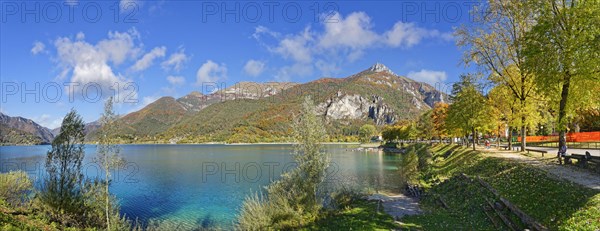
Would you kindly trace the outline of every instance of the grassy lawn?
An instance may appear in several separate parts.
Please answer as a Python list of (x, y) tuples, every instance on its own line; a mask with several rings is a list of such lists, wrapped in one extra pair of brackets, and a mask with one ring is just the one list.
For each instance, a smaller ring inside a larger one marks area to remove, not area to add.
[(372, 201), (361, 200), (355, 201), (345, 208), (339, 211), (328, 214), (323, 218), (304, 228), (303, 230), (380, 230), (390, 230), (399, 228), (397, 224), (395, 224), (393, 218), (383, 212), (377, 212), (377, 203)]
[[(507, 199), (526, 213), (551, 230), (600, 230), (600, 191), (589, 189), (566, 181), (554, 179), (542, 171), (533, 167), (498, 158), (484, 157), (477, 151), (473, 151), (467, 148), (448, 145), (439, 145), (432, 148), (434, 161), (430, 169), (421, 177), (427, 188), (428, 196), (422, 200), (421, 206), (428, 212), (422, 215), (407, 217), (403, 219), (403, 228), (408, 229), (437, 230), (461, 229), (476, 230), (492, 230), (497, 229), (484, 212), (483, 206), (489, 201), (493, 203), (497, 200), (490, 191), (482, 187), (476, 182), (472, 182), (456, 175), (463, 173), (472, 178), (478, 176), (487, 182), (499, 192), (500, 196)], [(450, 209), (445, 209), (437, 198), (441, 196)], [(510, 218), (514, 221), (519, 220)]]

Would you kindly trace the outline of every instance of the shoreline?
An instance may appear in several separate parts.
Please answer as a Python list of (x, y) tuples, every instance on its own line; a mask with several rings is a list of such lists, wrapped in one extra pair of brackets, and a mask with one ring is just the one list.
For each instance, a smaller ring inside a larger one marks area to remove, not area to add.
[[(268, 142), (250, 143), (236, 143), (214, 142), (207, 142), (205, 143), (183, 143), (179, 144), (161, 143), (127, 143), (115, 144), (118, 145), (226, 145), (230, 146), (255, 145), (292, 145), (297, 143), (291, 142), (272, 142), (266, 143)], [(30, 146), (48, 146), (52, 144), (11, 144), (9, 145), (0, 145), (0, 147), (9, 147)], [(329, 145), (335, 144), (354, 145), (362, 145), (358, 142), (324, 142), (320, 144)], [(98, 145), (95, 143), (84, 143), (84, 145)]]

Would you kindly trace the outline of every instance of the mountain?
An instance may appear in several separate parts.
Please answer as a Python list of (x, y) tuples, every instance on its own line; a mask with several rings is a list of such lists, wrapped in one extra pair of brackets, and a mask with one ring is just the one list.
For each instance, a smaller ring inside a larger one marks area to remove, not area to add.
[(240, 82), (228, 88), (222, 89), (211, 94), (205, 95), (196, 91), (177, 99), (170, 97), (163, 97), (150, 104), (138, 111), (123, 116), (119, 121), (121, 125), (120, 132), (124, 138), (148, 140), (155, 140), (157, 135), (165, 131), (172, 126), (180, 122), (185, 118), (191, 117), (200, 111), (213, 104), (221, 103), (227, 101), (233, 101), (245, 99), (258, 99), (272, 96), (298, 84), (285, 82), (281, 83), (275, 82), (260, 83), (250, 82)]
[(432, 108), (435, 102), (445, 102), (448, 96), (425, 83), (421, 83), (395, 74), (384, 65), (379, 63), (359, 73), (345, 78), (324, 78), (304, 84), (299, 84), (286, 88), (275, 95), (258, 98), (244, 98), (236, 100), (229, 100), (213, 104), (182, 120), (164, 132), (161, 136), (165, 139), (187, 142), (225, 141), (232, 142), (263, 142), (288, 140), (291, 133), (290, 124), (294, 115), (299, 112), (300, 105), (304, 96), (311, 95), (317, 106), (317, 113), (325, 119), (328, 132), (331, 140), (338, 140), (350, 136), (356, 135), (359, 127), (366, 123), (380, 125), (391, 124), (404, 119), (413, 119), (417, 117), (423, 112)]
[(258, 99), (273, 96), (293, 86), (297, 85), (297, 83), (289, 82), (268, 82), (264, 83), (250, 82), (241, 82), (234, 84), (234, 86), (217, 91), (214, 96), (220, 97), (226, 100), (245, 99)]
[(264, 83), (240, 82), (228, 88), (222, 89), (206, 95), (196, 91), (177, 99), (170, 97), (162, 97), (138, 111), (126, 115), (119, 120), (122, 126), (119, 133), (124, 138), (124, 142), (176, 142), (187, 143), (220, 141), (233, 142), (257, 142), (288, 141), (291, 133), (291, 121), (298, 112), (304, 97), (310, 95), (315, 102), (318, 114), (324, 119), (330, 140), (341, 140), (357, 135), (359, 127), (367, 123), (381, 126), (394, 123), (401, 120), (417, 118), (421, 113), (432, 108), (436, 102), (444, 102), (449, 97), (430, 85), (397, 75), (380, 62), (360, 72), (344, 78), (324, 78), (303, 84), (271, 82)]
[[(97, 129), (101, 127), (99, 122), (97, 121), (92, 121), (94, 122), (86, 123), (84, 125), (84, 133), (86, 136), (87, 137), (94, 133)], [(61, 129), (62, 128), (58, 127), (50, 130), (54, 137), (55, 137), (60, 133)]]
[(54, 136), (49, 129), (42, 126), (29, 119), (21, 117), (11, 117), (0, 112), (0, 144), (48, 144), (53, 140)]
[(129, 134), (135, 136), (152, 136), (165, 130), (172, 125), (180, 121), (195, 105), (190, 106), (189, 108), (172, 97), (162, 97), (138, 111), (126, 115), (119, 119), (121, 126), (120, 134)]

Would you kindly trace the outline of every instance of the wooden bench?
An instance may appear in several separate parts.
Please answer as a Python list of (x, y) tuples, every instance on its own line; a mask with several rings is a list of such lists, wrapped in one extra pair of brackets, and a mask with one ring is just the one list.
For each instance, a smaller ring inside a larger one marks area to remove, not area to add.
[[(508, 150), (508, 145), (502, 144), (498, 147), (503, 148), (505, 149), (503, 150)], [(512, 147), (513, 151), (516, 150), (518, 151), (521, 147), (517, 146), (512, 145), (514, 146)]]
[(527, 148), (524, 150), (526, 150), (529, 155), (529, 153), (530, 151), (535, 152), (537, 152), (542, 153), (542, 157), (544, 157), (544, 153), (545, 154), (549, 152), (545, 150), (531, 149)]
[(588, 154), (579, 154), (573, 153), (573, 154), (565, 156), (564, 155), (565, 163), (572, 163), (571, 159), (576, 159), (577, 161), (578, 166), (585, 168), (589, 165), (595, 165), (595, 171), (599, 172), (600, 174), (600, 157), (598, 156), (592, 156)]
[[(500, 145), (499, 147), (505, 149), (503, 150), (508, 150), (508, 145)], [(519, 146), (515, 146), (513, 145), (512, 149), (513, 151), (516, 150), (518, 151), (520, 148)]]

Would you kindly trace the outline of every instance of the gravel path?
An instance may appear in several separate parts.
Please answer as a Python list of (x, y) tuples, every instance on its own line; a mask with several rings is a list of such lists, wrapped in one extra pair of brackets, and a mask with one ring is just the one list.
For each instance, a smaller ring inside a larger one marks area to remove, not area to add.
[[(496, 150), (485, 150), (485, 155), (509, 159), (524, 163), (526, 163), (543, 170), (552, 175), (593, 189), (600, 190), (600, 174), (598, 174), (586, 171), (573, 166), (569, 166), (559, 165), (556, 158), (551, 157), (539, 158), (535, 158), (510, 151)], [(549, 156), (554, 156), (549, 153)]]
[(366, 199), (371, 200), (378, 200), (382, 202), (384, 212), (392, 216), (396, 221), (403, 217), (407, 215), (413, 215), (421, 213), (418, 202), (416, 199), (408, 197), (402, 194), (389, 195), (377, 194), (373, 194)]

